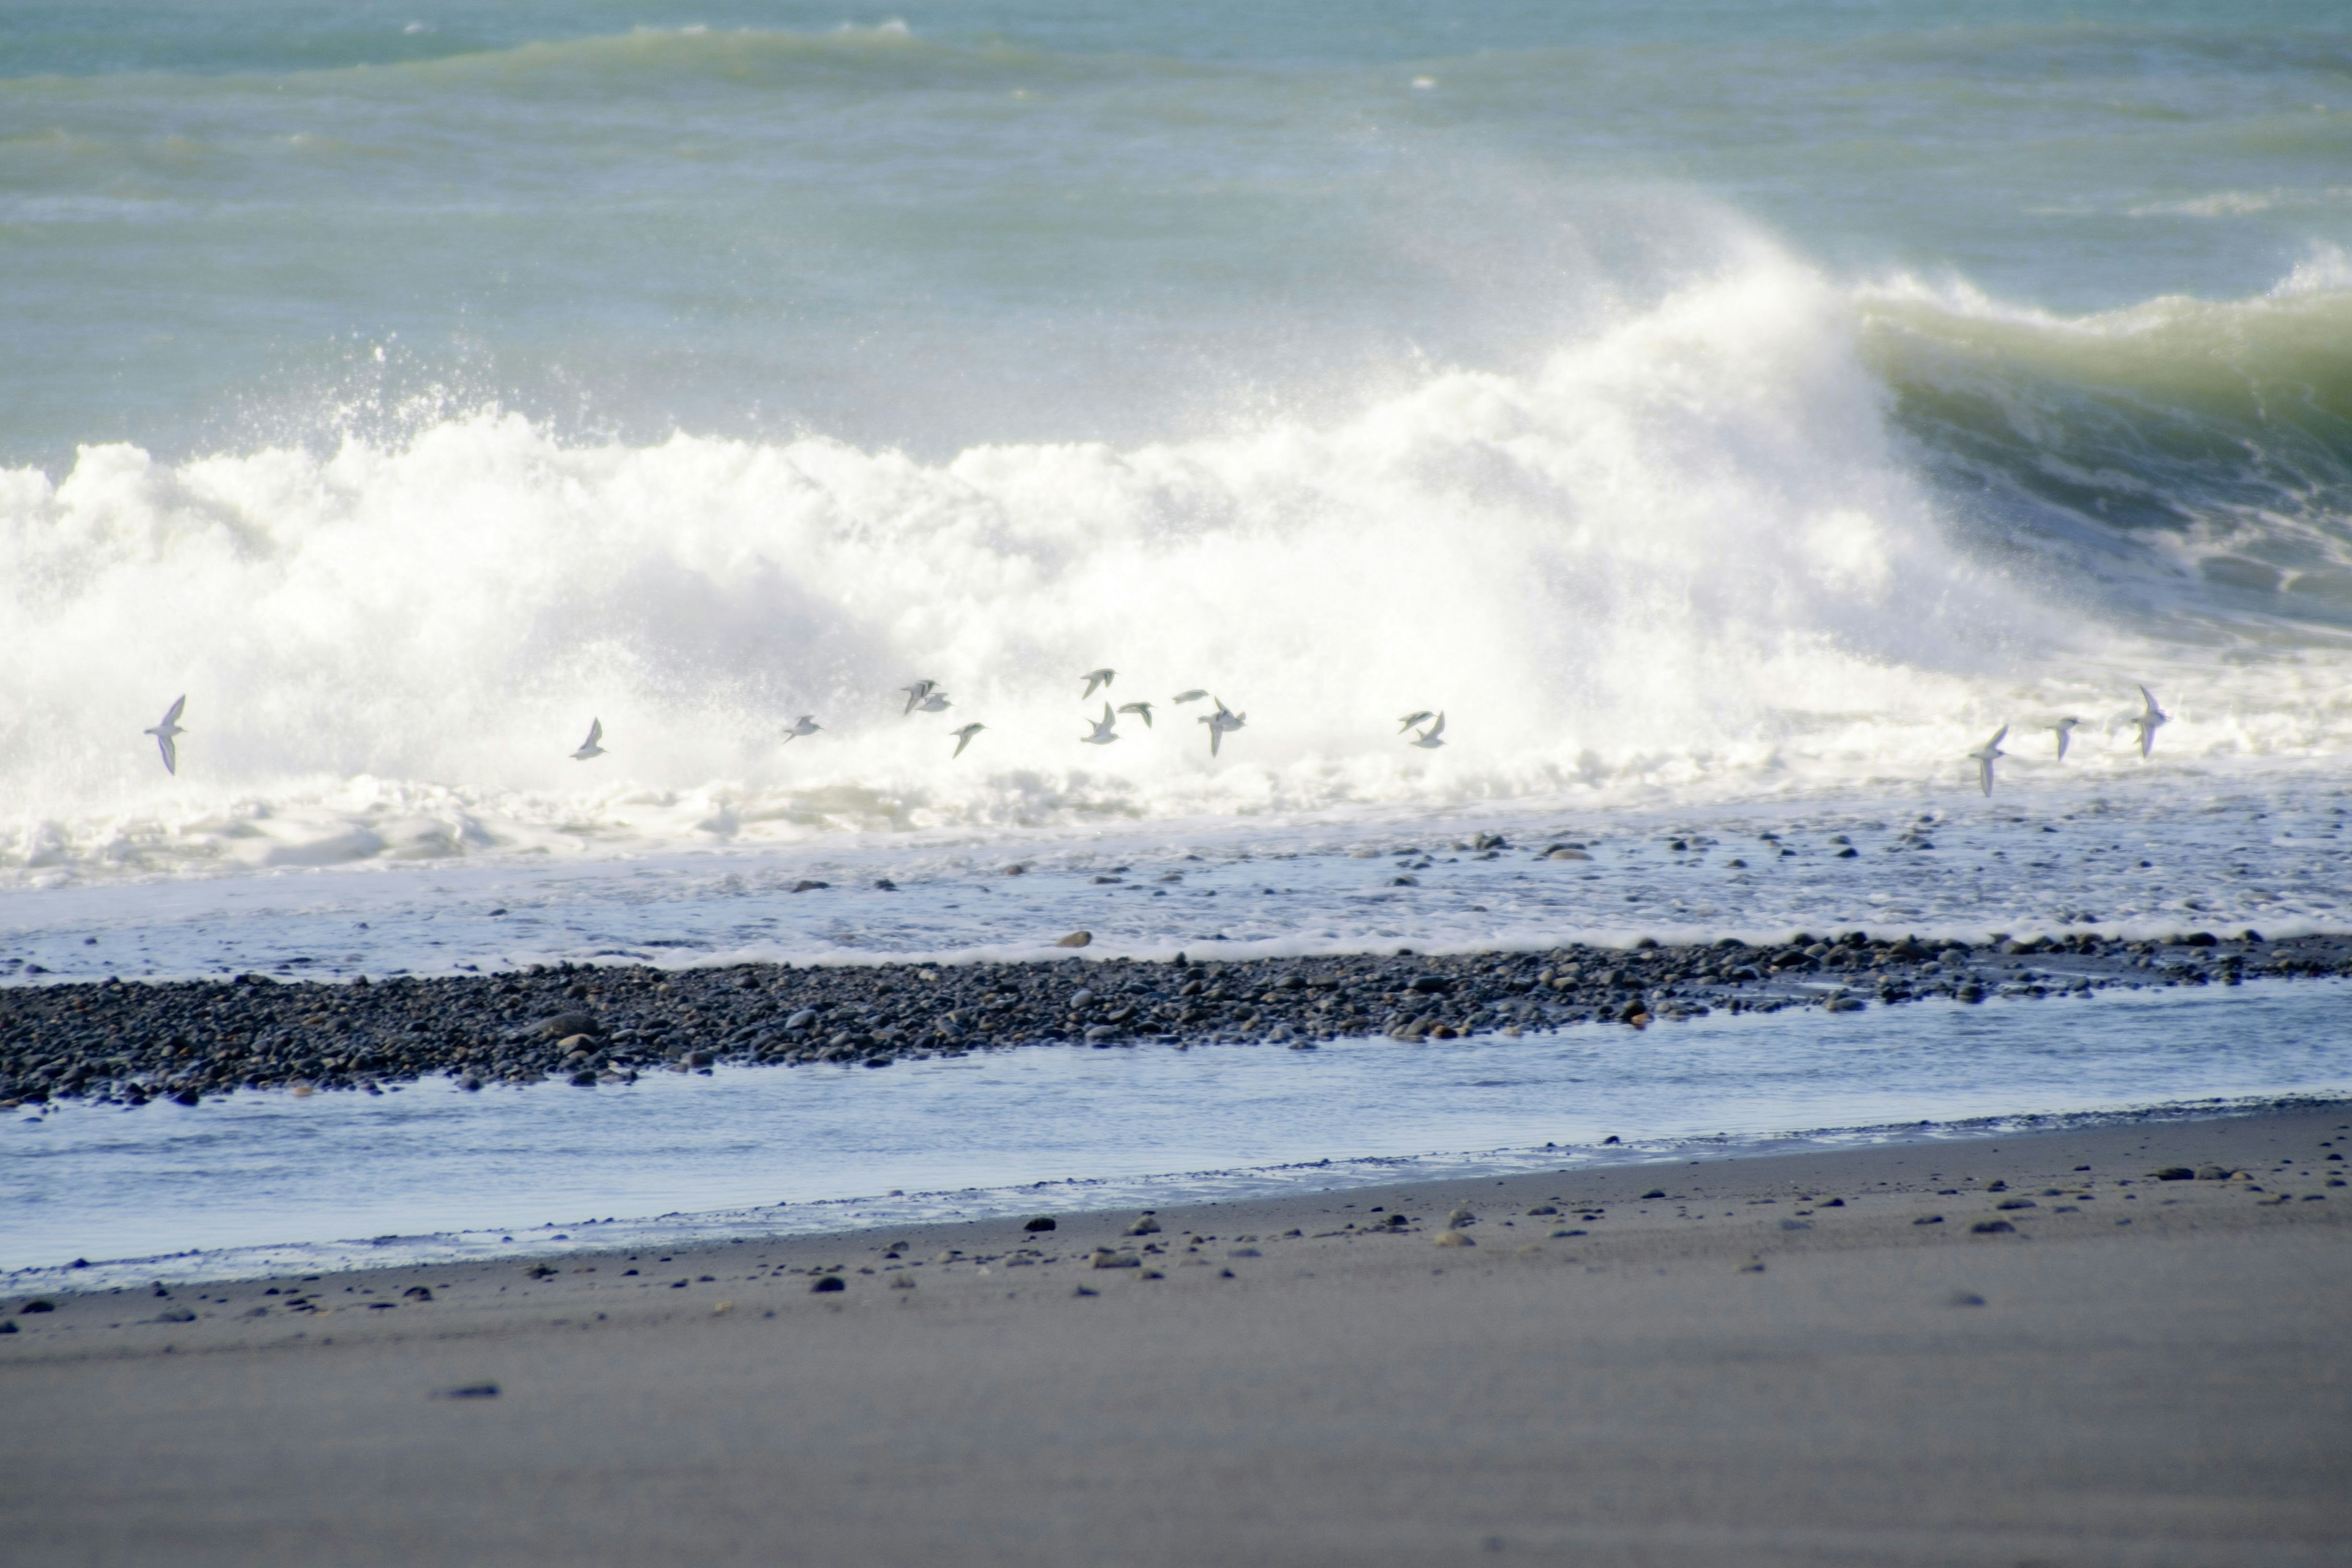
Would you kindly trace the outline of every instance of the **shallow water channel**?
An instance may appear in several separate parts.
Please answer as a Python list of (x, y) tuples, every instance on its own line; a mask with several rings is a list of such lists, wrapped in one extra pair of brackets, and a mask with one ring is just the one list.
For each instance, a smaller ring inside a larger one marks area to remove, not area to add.
[(1687, 1157), (1698, 1143), (1717, 1152), (1958, 1133), (1971, 1124), (2352, 1092), (2347, 984), (2310, 981), (1982, 1004), (1925, 1003), (1846, 1015), (1805, 1012), (1415, 1045), (1372, 1038), (1300, 1052), (1271, 1046), (1027, 1048), (866, 1069), (835, 1066), (733, 1068), (588, 1091), (556, 1084), (466, 1094), (437, 1079), (379, 1095), (263, 1092), (133, 1110), (71, 1104), (0, 1122), (0, 1266), (16, 1282), (81, 1286), (688, 1240), (1034, 1211), (1164, 1204), (1451, 1175)]

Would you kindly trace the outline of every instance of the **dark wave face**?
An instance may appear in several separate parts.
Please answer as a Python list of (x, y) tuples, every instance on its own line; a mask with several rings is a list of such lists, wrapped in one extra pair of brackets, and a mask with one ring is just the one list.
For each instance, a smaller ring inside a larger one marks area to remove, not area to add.
[(2352, 627), (2352, 271), (2339, 258), (2305, 268), (2263, 296), (2224, 303), (2175, 297), (2089, 317), (2066, 319), (1995, 307), (1980, 298), (1906, 289), (1864, 299), (1870, 357), (1891, 388), (1894, 416), (1952, 510), (1981, 538), (2028, 560), (2030, 575), (2129, 616), (2153, 616), (2168, 635), (2333, 644)]

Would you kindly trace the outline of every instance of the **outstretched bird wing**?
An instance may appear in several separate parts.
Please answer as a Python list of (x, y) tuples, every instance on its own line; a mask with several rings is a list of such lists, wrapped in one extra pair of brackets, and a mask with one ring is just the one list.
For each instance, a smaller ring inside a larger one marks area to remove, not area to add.
[(157, 735), (162, 758), (168, 773), (176, 775), (176, 750), (174, 739), (168, 733)]
[(175, 725), (184, 712), (186, 698), (184, 693), (172, 704), (161, 721), (159, 728), (168, 728)]

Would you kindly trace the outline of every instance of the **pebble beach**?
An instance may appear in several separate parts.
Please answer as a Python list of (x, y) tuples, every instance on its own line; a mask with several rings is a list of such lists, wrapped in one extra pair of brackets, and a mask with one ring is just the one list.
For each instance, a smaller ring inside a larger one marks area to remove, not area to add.
[(1853, 1011), (1923, 999), (2039, 998), (2119, 988), (2168, 988), (2352, 973), (2352, 938), (2319, 935), (2265, 942), (2256, 933), (2180, 932), (2168, 940), (2002, 938), (1999, 942), (1874, 938), (1860, 931), (1758, 947), (1738, 940), (1615, 949), (1572, 944), (1538, 952), (1149, 962), (1128, 961), (839, 965), (747, 964), (681, 970), (562, 964), (491, 976), (288, 984), (254, 973), (218, 982), (68, 984), (0, 990), (0, 1110), (63, 1098), (135, 1105), (161, 1097), (188, 1103), (240, 1089), (361, 1090), (440, 1075), (468, 1088), (557, 1080), (580, 1088), (626, 1087), (642, 1072), (708, 1070), (719, 1064), (859, 1063), (873, 1068), (947, 1054), (1076, 1041), (1108, 1049), (1141, 1043), (1253, 1041), (1297, 1049), (1354, 1035), (1431, 1041), (1601, 1024), (1645, 1027), (1715, 1012)]

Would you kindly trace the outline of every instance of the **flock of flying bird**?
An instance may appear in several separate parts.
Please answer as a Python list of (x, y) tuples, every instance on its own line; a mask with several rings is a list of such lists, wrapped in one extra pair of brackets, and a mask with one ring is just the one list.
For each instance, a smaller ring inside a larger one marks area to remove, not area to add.
[[(1208, 727), (1212, 756), (1219, 754), (1223, 736), (1245, 727), (1246, 714), (1234, 712), (1203, 689), (1194, 689), (1178, 694), (1171, 700), (1179, 706), (1206, 699), (1215, 702), (1216, 710), (1197, 720)], [(1106, 745), (1120, 738), (1115, 731), (1118, 714), (1139, 716), (1149, 729), (1153, 727), (1153, 703), (1144, 700), (1114, 706), (1106, 699), (1101, 720), (1087, 720), (1091, 732), (1078, 738), (1081, 743)], [(907, 699), (901, 716), (946, 710), (952, 702), (938, 680), (921, 679), (901, 689)], [(1090, 700), (1097, 689), (1108, 691), (1117, 677), (1116, 669), (1101, 667), (1084, 675), (1080, 701)], [(973, 721), (950, 732), (958, 742), (950, 758), (959, 756), (987, 726)], [(814, 734), (822, 729), (812, 715), (803, 715), (784, 731), (784, 742)], [(584, 751), (573, 752), (574, 760), (584, 760), (593, 753)]]
[[(1208, 727), (1211, 755), (1219, 755), (1223, 736), (1244, 728), (1247, 715), (1233, 711), (1204, 689), (1191, 689), (1171, 699), (1178, 706), (1206, 699), (1215, 703), (1215, 711), (1195, 721)], [(1143, 700), (1113, 707), (1107, 697), (1100, 720), (1087, 720), (1091, 732), (1077, 739), (1083, 743), (1100, 745), (1117, 742), (1117, 716), (1130, 713), (1152, 728), (1153, 703)], [(1444, 746), (1444, 711), (1418, 710), (1402, 717), (1399, 733), (1414, 732), (1410, 745), (1431, 751)], [(179, 722), (187, 702), (184, 694), (173, 703), (158, 725), (142, 731), (156, 737), (166, 772), (176, 774), (176, 738), (184, 731)], [(919, 679), (901, 689), (908, 698), (901, 717), (948, 710), (952, 702), (937, 680)], [(2145, 710), (2132, 720), (2143, 760), (2150, 754), (2156, 731), (2169, 720), (2146, 685), (2140, 686)], [(2000, 748), (2011, 729), (2006, 723), (1981, 747), (1967, 754), (1978, 763), (1980, 788), (1987, 796), (1993, 791), (1995, 762), (2009, 754)], [(601, 719), (593, 719), (585, 741), (571, 755), (573, 761), (585, 762), (604, 754)], [(1090, 700), (1098, 689), (1108, 692), (1118, 672), (1103, 667), (1086, 673), (1080, 701)], [(2063, 761), (2079, 720), (2070, 715), (2043, 726), (2055, 733), (2057, 759)], [(951, 757), (959, 757), (987, 726), (974, 721), (949, 732), (957, 740)], [(785, 742), (815, 734), (823, 729), (812, 715), (802, 715), (782, 732)]]
[[(2150, 755), (2156, 731), (2169, 720), (2147, 688), (2142, 684), (2137, 688), (2144, 700), (2144, 710), (2130, 721), (2137, 733), (2139, 751), (2144, 761)], [(2004, 724), (1983, 746), (1967, 754), (1978, 763), (1981, 792), (1988, 796), (1993, 792), (1995, 761), (2009, 754), (2001, 750), (2000, 742), (2008, 736), (2010, 726)], [(2042, 726), (2055, 733), (2057, 760), (2063, 761), (2074, 731), (2081, 724), (2078, 719), (2068, 715)]]

